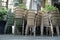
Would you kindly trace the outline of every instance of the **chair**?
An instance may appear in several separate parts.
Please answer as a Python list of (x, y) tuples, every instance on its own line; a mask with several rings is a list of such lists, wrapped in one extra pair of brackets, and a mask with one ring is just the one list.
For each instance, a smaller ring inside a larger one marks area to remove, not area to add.
[(59, 35), (59, 31), (60, 21), (60, 14), (56, 13), (58, 14), (55, 13), (51, 15), (51, 19), (53, 27), (55, 27), (57, 32), (57, 35)]
[(37, 21), (36, 26), (39, 27), (41, 26), (41, 17), (42, 19), (41, 14), (38, 10), (38, 13), (36, 17), (36, 23)]
[[(36, 27), (35, 16), (34, 10), (29, 10), (27, 16), (27, 23), (25, 31), (25, 35), (27, 35), (28, 31), (28, 28), (30, 30), (30, 34), (32, 34), (33, 31), (35, 37), (35, 31)], [(31, 31), (32, 31), (32, 32), (31, 33)]]
[(47, 14), (42, 14), (41, 25), (41, 35), (43, 35), (43, 28), (46, 27), (47, 29), (46, 33), (47, 31), (48, 33), (48, 28), (50, 28), (52, 35), (53, 38), (53, 28), (50, 18), (49, 14), (45, 13)]
[(11, 28), (12, 31), (12, 26), (14, 23), (14, 16), (13, 15), (15, 14), (11, 13), (11, 10), (9, 10), (7, 16), (7, 20), (4, 31), (5, 34), (11, 31), (10, 30), (9, 28)]
[(15, 11), (14, 18), (14, 24), (15, 28), (14, 32), (16, 33), (13, 34), (21, 34), (20, 29), (21, 31), (21, 26), (22, 28), (22, 34), (24, 34), (24, 10), (19, 8), (18, 7)]
[(42, 16), (41, 18), (41, 12), (39, 10), (36, 16), (36, 34), (38, 34), (39, 36), (40, 32), (41, 20)]

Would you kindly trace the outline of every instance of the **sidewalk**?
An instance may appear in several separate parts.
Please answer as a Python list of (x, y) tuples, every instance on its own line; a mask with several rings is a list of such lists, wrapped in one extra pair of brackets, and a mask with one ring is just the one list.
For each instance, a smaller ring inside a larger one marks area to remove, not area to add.
[(0, 40), (60, 40), (60, 36), (53, 36), (55, 37), (47, 36), (35, 36), (37, 37), (31, 36), (27, 36), (15, 35), (0, 35)]

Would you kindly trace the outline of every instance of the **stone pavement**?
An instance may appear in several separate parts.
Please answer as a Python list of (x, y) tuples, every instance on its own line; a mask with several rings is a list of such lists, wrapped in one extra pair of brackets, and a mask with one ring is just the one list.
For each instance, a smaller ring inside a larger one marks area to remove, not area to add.
[(37, 37), (31, 36), (27, 36), (15, 35), (0, 35), (0, 40), (60, 40), (60, 36), (53, 36), (55, 37), (47, 36), (35, 36)]

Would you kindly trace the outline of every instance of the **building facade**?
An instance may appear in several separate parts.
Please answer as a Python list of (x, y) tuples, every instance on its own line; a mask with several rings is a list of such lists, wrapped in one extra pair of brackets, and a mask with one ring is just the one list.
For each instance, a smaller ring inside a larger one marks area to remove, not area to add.
[(0, 0), (0, 7), (2, 7), (2, 2), (1, 4), (2, 0)]
[[(41, 4), (41, 0), (27, 0), (26, 5), (27, 9), (32, 10), (37, 10), (37, 8), (38, 8), (38, 10)], [(39, 6), (39, 7), (38, 7), (38, 6)]]
[(41, 7), (45, 7), (46, 2), (47, 4), (54, 5), (55, 2), (60, 2), (60, 0), (41, 0)]

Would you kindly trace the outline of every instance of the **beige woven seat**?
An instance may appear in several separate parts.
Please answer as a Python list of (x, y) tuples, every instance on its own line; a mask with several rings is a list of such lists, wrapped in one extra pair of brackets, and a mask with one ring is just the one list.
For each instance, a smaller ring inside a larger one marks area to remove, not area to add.
[(26, 35), (28, 33), (28, 28), (31, 28), (29, 30), (32, 31), (30, 30), (34, 30), (33, 33), (34, 31), (34, 36), (35, 34), (35, 26), (36, 28), (35, 21), (35, 14), (33, 10), (29, 10), (27, 16), (27, 23), (25, 33)]
[(21, 31), (20, 27), (22, 27), (22, 35), (24, 32), (24, 10), (23, 10), (19, 8), (17, 8), (16, 10), (15, 8), (14, 20), (15, 32), (16, 34), (20, 34), (20, 29)]
[[(51, 21), (49, 17), (51, 17), (47, 14), (42, 14), (42, 18), (41, 25), (41, 35), (43, 35), (43, 29), (44, 27), (49, 28), (50, 28), (50, 29), (53, 37), (53, 29)], [(48, 31), (48, 30), (47, 29), (47, 31)]]
[(58, 35), (59, 35), (59, 31), (60, 21), (60, 14), (55, 14), (57, 13), (51, 15), (52, 25), (56, 28), (57, 34)]

